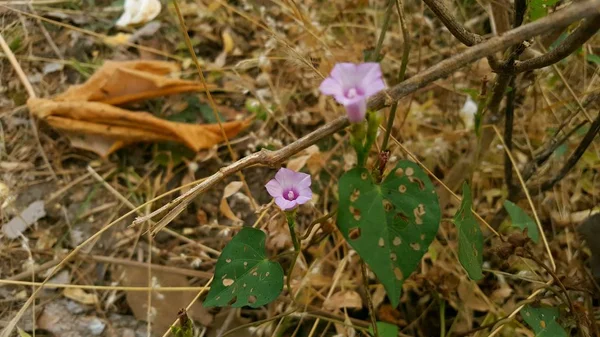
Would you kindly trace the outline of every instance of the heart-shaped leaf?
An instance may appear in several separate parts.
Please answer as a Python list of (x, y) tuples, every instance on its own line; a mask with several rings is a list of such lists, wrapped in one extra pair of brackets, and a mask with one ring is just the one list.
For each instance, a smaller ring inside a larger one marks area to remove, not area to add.
[(460, 207), (454, 217), (454, 222), (457, 227), (459, 233), (459, 237), (458, 241), (459, 245), (458, 257), (460, 262), (467, 272), (470, 278), (477, 281), (483, 277), (482, 271), (483, 257), (483, 237), (478, 224), (472, 212), (472, 200), (470, 188), (466, 182), (463, 185), (463, 195)]
[(225, 306), (229, 304), (233, 307), (249, 306), (254, 308), (262, 306), (276, 299), (283, 289), (283, 270), (279, 264), (268, 259), (265, 250), (266, 235), (263, 231), (253, 228), (245, 227), (229, 242), (223, 250), (216, 264), (214, 277), (210, 290), (204, 303), (204, 307)]
[(504, 206), (507, 211), (511, 217), (512, 225), (519, 228), (523, 230), (527, 228), (527, 234), (534, 243), (538, 243), (539, 237), (538, 229), (536, 224), (534, 220), (523, 210), (518, 206), (510, 201), (506, 200), (504, 202)]
[(535, 307), (528, 305), (521, 310), (521, 315), (526, 323), (533, 329), (536, 334), (535, 337), (567, 337), (567, 334), (564, 329), (556, 320), (559, 316), (559, 309), (550, 307)]
[(404, 160), (400, 162), (381, 184), (376, 184), (368, 170), (364, 168), (356, 168), (344, 173), (339, 182), (339, 204), (337, 222), (341, 232), (349, 243), (377, 276), (384, 286), (393, 306), (398, 306), (403, 282), (416, 268), (437, 233), (441, 215), (438, 198), (434, 188), (426, 173), (421, 170), (414, 162)]

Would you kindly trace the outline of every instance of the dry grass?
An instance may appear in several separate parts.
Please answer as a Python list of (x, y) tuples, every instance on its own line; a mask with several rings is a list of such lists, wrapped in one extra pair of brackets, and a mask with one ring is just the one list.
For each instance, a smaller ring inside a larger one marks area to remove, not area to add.
[[(148, 232), (156, 223), (130, 226), (135, 217), (153, 212), (226, 164), (263, 148), (278, 149), (344, 113), (342, 108), (317, 93), (319, 83), (337, 61), (361, 62), (365, 50), (374, 48), (382, 23), (386, 1), (328, 1), (260, 0), (235, 2), (215, 1), (178, 2), (203, 80), (223, 88), (209, 98), (203, 93), (142, 102), (132, 108), (153, 112), (160, 117), (184, 116), (187, 107), (200, 102), (207, 113), (191, 114), (195, 122), (230, 120), (259, 111), (250, 131), (221, 147), (194, 154), (172, 144), (135, 144), (114, 154), (107, 161), (70, 147), (65, 137), (39, 122), (35, 130), (24, 105), (31, 93), (26, 90), (4, 53), (0, 65), (0, 188), (3, 224), (35, 200), (45, 200), (47, 215), (15, 241), (0, 237), (0, 327), (6, 327), (28, 300), (35, 304), (16, 324), (31, 333), (33, 320), (42, 327), (35, 335), (66, 335), (46, 322), (56, 315), (48, 306), (75, 303), (64, 320), (89, 323), (69, 327), (80, 335), (89, 334), (90, 316), (105, 324), (101, 336), (166, 335), (164, 326), (176, 320), (179, 307), (188, 306), (207, 320), (195, 319), (200, 331), (208, 336), (222, 336), (233, 328), (232, 336), (349, 336), (366, 330), (370, 324), (357, 256), (335, 230), (322, 241), (315, 240), (335, 225), (330, 219), (308, 235), (302, 260), (297, 263), (292, 284), (298, 305), (290, 301), (287, 294), (261, 309), (205, 309), (191, 306), (208, 289), (218, 253), (243, 224), (225, 216), (219, 209), (223, 190), (230, 181), (244, 181), (246, 186), (227, 200), (232, 211), (246, 225), (267, 230), (269, 254), (276, 255), (292, 248), (284, 217), (272, 204), (263, 186), (274, 171), (266, 167), (251, 167), (198, 197), (186, 210), (152, 238)], [(37, 1), (0, 3), (1, 32), (37, 97), (51, 97), (88, 78), (104, 60), (171, 59), (182, 63), (184, 78), (199, 78), (174, 6), (169, 2), (157, 19), (162, 24), (156, 32), (123, 45), (108, 45), (105, 40), (119, 31), (112, 25), (121, 12), (118, 2)], [(514, 314), (530, 298), (558, 306), (562, 293), (555, 280), (550, 293), (544, 285), (554, 277), (531, 259), (512, 255), (505, 261), (496, 253), (502, 242), (485, 226), (485, 278), (476, 283), (468, 279), (458, 260), (455, 226), (444, 220), (437, 237), (417, 271), (405, 282), (401, 305), (393, 309), (373, 276), (370, 289), (379, 320), (399, 325), (404, 336), (456, 335)], [(494, 75), (484, 59), (400, 101), (390, 143), (393, 162), (401, 158), (412, 158), (430, 171), (441, 194), (445, 218), (451, 218), (459, 205), (458, 182), (448, 174), (477, 143), (473, 130), (466, 129), (459, 112), (469, 91), (479, 92), (483, 82), (491, 83)], [(553, 270), (575, 303), (575, 315), (594, 332), (597, 298), (585, 264), (590, 254), (575, 228), (584, 216), (597, 209), (600, 149), (594, 141), (570, 174), (547, 192), (533, 194), (521, 207), (533, 213), (548, 242), (530, 247), (533, 253)], [(600, 90), (598, 64), (585, 61), (588, 54), (600, 54), (600, 38), (596, 35), (578, 52), (553, 66), (517, 77), (517, 103), (511, 164), (521, 169), (560, 128), (568, 130), (599, 113), (600, 103), (590, 99)], [(343, 131), (316, 144), (319, 151), (303, 152), (291, 159), (313, 175), (315, 202), (299, 210), (299, 229), (303, 235), (313, 220), (329, 213), (336, 207), (337, 178), (356, 161)], [(420, 2), (405, 2), (411, 48), (407, 78), (465, 49)], [(496, 136), (491, 146), (479, 157), (470, 174), (474, 197), (474, 210), (483, 222), (490, 222), (506, 197), (503, 142)], [(394, 85), (401, 66), (403, 38), (395, 15), (383, 45), (382, 67), (390, 86)], [(541, 182), (554, 175), (584, 135), (579, 131), (540, 168), (530, 181)], [(464, 2), (453, 4), (473, 32), (491, 32), (487, 11), (478, 3)], [(474, 335), (532, 336), (520, 319), (501, 321), (503, 329), (483, 329)], [(533, 47), (550, 46), (551, 37), (545, 36)], [(359, 308), (341, 308), (358, 296)], [(64, 275), (41, 285), (52, 274)], [(156, 304), (161, 297), (171, 298), (167, 304)], [(156, 282), (165, 293), (157, 297)], [(186, 293), (179, 297), (170, 293), (179, 290)], [(148, 296), (131, 296), (140, 290)], [(576, 327), (574, 319), (564, 324)], [(94, 303), (80, 304), (91, 297)], [(64, 292), (62, 288), (85, 291)], [(282, 259), (284, 270), (290, 262)]]

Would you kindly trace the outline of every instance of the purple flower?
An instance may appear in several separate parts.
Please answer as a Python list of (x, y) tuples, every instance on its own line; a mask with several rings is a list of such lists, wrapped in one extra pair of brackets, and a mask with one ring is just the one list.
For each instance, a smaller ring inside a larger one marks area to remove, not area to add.
[(310, 175), (285, 168), (281, 168), (276, 174), (274, 179), (270, 180), (265, 186), (269, 194), (274, 198), (277, 205), (283, 210), (290, 210), (301, 204), (303, 204), (312, 199), (312, 192), (310, 188), (311, 183), (311, 179)]
[(367, 98), (386, 88), (383, 79), (380, 64), (371, 62), (361, 64), (345, 63), (337, 63), (331, 72), (330, 76), (325, 79), (321, 84), (319, 88), (322, 94), (334, 97), (338, 103), (342, 104), (346, 109), (349, 121), (353, 123), (358, 123), (365, 119), (367, 104)]

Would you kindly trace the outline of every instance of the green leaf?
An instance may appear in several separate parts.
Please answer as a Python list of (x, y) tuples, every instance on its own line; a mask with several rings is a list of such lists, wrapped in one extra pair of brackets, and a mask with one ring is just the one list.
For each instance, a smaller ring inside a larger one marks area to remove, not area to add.
[(537, 226), (534, 220), (523, 210), (520, 207), (508, 200), (505, 200), (504, 206), (511, 218), (512, 226), (517, 227), (523, 230), (527, 227), (527, 232), (529, 237), (534, 243), (538, 243), (539, 238), (539, 234)]
[(384, 286), (391, 302), (394, 307), (398, 305), (403, 283), (416, 268), (437, 233), (441, 216), (437, 194), (428, 176), (413, 162), (405, 160), (399, 163), (380, 185), (376, 184), (368, 170), (364, 168), (356, 168), (344, 173), (339, 182), (339, 204), (337, 222), (341, 232), (345, 238), (376, 275)]
[(467, 272), (470, 278), (477, 281), (483, 277), (482, 271), (483, 257), (483, 237), (479, 226), (472, 212), (472, 199), (469, 185), (465, 182), (463, 185), (463, 195), (460, 207), (453, 219), (459, 233), (459, 238), (458, 242), (459, 246), (458, 257), (460, 262)]
[(460, 91), (469, 95), (473, 101), (477, 102), (479, 99), (480, 93), (477, 89), (469, 88), (464, 88), (459, 90)]
[(592, 54), (588, 54), (587, 57), (588, 62), (595, 63), (595, 64), (600, 66), (600, 56), (598, 55)]
[(535, 337), (567, 337), (567, 334), (560, 324), (558, 324), (556, 320), (559, 316), (559, 312), (558, 308), (546, 307), (534, 307), (527, 305), (521, 310), (521, 315), (526, 323), (533, 329), (536, 334)]
[(26, 332), (19, 327), (17, 327), (18, 333), (20, 337), (31, 337), (31, 335)]
[(553, 153), (554, 156), (558, 158), (564, 157), (568, 149), (567, 144), (563, 143), (558, 147), (556, 149)]
[(232, 307), (248, 306), (255, 308), (262, 306), (276, 299), (283, 289), (283, 270), (279, 264), (268, 259), (265, 250), (266, 235), (263, 231), (249, 227), (245, 227), (229, 242), (223, 250), (216, 264), (214, 277), (210, 290), (204, 303), (204, 307), (221, 306), (227, 306), (230, 302)]
[[(384, 322), (376, 322), (377, 329), (378, 331), (379, 337), (395, 337), (399, 334), (399, 330), (398, 326), (390, 323)], [(370, 326), (368, 332), (373, 336), (374, 336), (374, 332), (372, 326)]]
[(547, 15), (548, 11), (548, 8), (552, 6), (558, 2), (558, 0), (531, 0), (529, 3), (529, 16), (531, 21), (534, 21)]

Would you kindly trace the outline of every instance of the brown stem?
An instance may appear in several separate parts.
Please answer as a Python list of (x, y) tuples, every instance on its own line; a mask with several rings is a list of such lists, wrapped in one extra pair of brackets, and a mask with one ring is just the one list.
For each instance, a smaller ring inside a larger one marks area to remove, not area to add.
[(512, 164), (508, 155), (512, 150), (513, 125), (514, 117), (515, 91), (516, 91), (515, 84), (515, 78), (513, 77), (510, 84), (511, 89), (507, 95), (507, 99), (506, 103), (505, 114), (504, 142), (506, 145), (507, 150), (504, 156), (504, 166), (505, 182), (509, 196), (513, 194), (514, 186), (513, 181), (512, 168)]
[(452, 16), (451, 12), (444, 4), (441, 0), (423, 0), (424, 2), (436, 16), (459, 41), (468, 46), (473, 46), (486, 40), (481, 36), (471, 32), (458, 22), (456, 18)]
[[(557, 175), (552, 178), (541, 184), (541, 188), (540, 189), (542, 192), (551, 189), (556, 183), (564, 178), (577, 163), (581, 157), (585, 152), (598, 133), (600, 132), (600, 112), (591, 125), (588, 131), (580, 143), (562, 168)], [(536, 190), (536, 188), (532, 188), (532, 190)]]
[(554, 64), (565, 58), (574, 52), (595, 34), (600, 28), (600, 14), (586, 19), (585, 19), (581, 25), (554, 49), (540, 56), (527, 60), (515, 63), (514, 67), (506, 67), (499, 71), (504, 71), (516, 73), (526, 72), (531, 70), (543, 68)]

